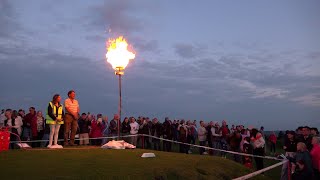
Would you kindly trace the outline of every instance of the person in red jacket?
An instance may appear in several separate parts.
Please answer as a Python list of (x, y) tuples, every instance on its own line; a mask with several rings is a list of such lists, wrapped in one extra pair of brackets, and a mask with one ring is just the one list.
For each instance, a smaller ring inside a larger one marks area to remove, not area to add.
[[(91, 129), (92, 127), (91, 131), (90, 136), (92, 138), (101, 138), (103, 135), (103, 131), (105, 127), (105, 126), (102, 122), (102, 115), (100, 114), (97, 115), (97, 120), (93, 120), (91, 123)], [(92, 139), (92, 145), (95, 145), (100, 146), (102, 142), (102, 139)]]
[(270, 153), (275, 153), (276, 151), (276, 146), (277, 138), (275, 132), (271, 132), (273, 133), (269, 136), (270, 146)]
[(312, 159), (312, 163), (314, 172), (315, 179), (320, 179), (320, 142), (319, 137), (314, 136), (312, 139), (312, 143), (313, 147), (310, 153)]
[[(23, 140), (30, 140), (37, 139), (37, 122), (36, 111), (34, 107), (30, 107), (29, 109), (29, 113), (24, 117), (23, 122), (23, 128), (24, 126), (23, 133)], [(35, 143), (33, 143), (32, 146), (33, 148), (35, 145)]]

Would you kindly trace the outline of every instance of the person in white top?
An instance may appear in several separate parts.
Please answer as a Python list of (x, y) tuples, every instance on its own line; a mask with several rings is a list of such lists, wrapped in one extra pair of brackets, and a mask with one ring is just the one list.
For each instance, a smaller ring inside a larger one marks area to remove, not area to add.
[(0, 115), (0, 127), (4, 126), (4, 120), (6, 119), (5, 115), (5, 111), (3, 108)]
[(18, 135), (21, 136), (23, 123), (21, 116), (19, 116), (17, 111), (15, 109), (12, 113), (12, 119), (16, 120), (15, 121), (15, 126), (14, 124), (13, 128), (16, 128)]
[[(69, 98), (65, 100), (65, 113), (66, 111), (64, 122), (64, 144), (65, 146), (69, 145), (73, 146), (75, 145), (74, 142), (75, 137), (78, 126), (78, 122), (80, 111), (79, 104), (77, 100), (75, 99), (75, 95), (76, 95), (74, 90), (70, 90), (68, 93), (68, 96)], [(69, 134), (69, 133), (71, 129), (70, 138), (70, 142), (68, 142)]]
[[(251, 133), (251, 141), (253, 145), (253, 154), (256, 155), (260, 156), (264, 156), (264, 151), (265, 141), (262, 134), (256, 129), (254, 128)], [(255, 159), (257, 170), (260, 170), (264, 168), (263, 159), (263, 158), (256, 157), (253, 159)]]
[[(200, 127), (198, 129), (198, 137), (200, 146), (206, 146), (207, 135), (207, 131), (205, 127), (205, 123), (202, 121), (200, 121)], [(204, 148), (201, 148), (199, 149), (200, 155), (204, 154), (208, 154), (206, 153)]]
[[(131, 135), (135, 135), (137, 134), (139, 129), (139, 125), (136, 121), (135, 118), (131, 118), (130, 129), (130, 133)], [(137, 136), (132, 136), (131, 141), (132, 144), (136, 146), (137, 144)]]
[[(18, 137), (18, 132), (17, 130), (19, 126), (16, 126), (15, 119), (16, 118), (12, 116), (12, 111), (11, 109), (7, 109), (5, 112), (6, 121), (5, 119), (4, 124), (4, 126), (8, 128), (9, 129), (11, 133), (10, 134), (10, 141), (16, 141), (18, 140), (17, 135)], [(10, 148), (13, 149), (14, 149), (14, 143), (10, 143)]]

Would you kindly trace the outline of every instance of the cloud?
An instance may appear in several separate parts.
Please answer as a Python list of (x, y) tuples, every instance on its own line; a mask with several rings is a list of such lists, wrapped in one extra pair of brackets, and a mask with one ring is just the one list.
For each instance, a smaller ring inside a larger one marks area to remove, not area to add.
[(269, 87), (260, 87), (246, 80), (236, 79), (228, 79), (228, 81), (229, 81), (235, 85), (246, 89), (251, 93), (251, 98), (265, 98), (270, 97), (281, 98), (285, 98), (286, 96), (289, 92), (288, 90), (284, 90), (279, 88)]
[(92, 12), (90, 12), (90, 16), (93, 15), (93, 19), (91, 16), (91, 24), (99, 28), (104, 30), (126, 35), (130, 34), (134, 32), (140, 32), (148, 26), (146, 24), (148, 19), (147, 19), (140, 14), (149, 13), (149, 17), (156, 8), (155, 2), (146, 1), (142, 1), (136, 2), (125, 0), (107, 0), (103, 4), (92, 7)]
[(312, 94), (307, 94), (302, 96), (293, 98), (292, 101), (297, 102), (303, 105), (310, 106), (315, 106), (319, 107), (320, 105), (320, 93), (310, 93)]
[(16, 34), (15, 32), (20, 31), (22, 27), (21, 26), (17, 21), (18, 15), (16, 12), (16, 10), (12, 4), (11, 4), (12, 2), (8, 0), (1, 0), (0, 3), (0, 22), (1, 26), (0, 31), (0, 38), (6, 39), (8, 38), (12, 38), (17, 35)]
[(174, 51), (176, 54), (183, 58), (190, 59), (198, 57), (202, 57), (203, 54), (207, 52), (205, 51), (209, 48), (205, 45), (201, 44), (196, 44), (182, 43), (178, 43), (173, 45)]

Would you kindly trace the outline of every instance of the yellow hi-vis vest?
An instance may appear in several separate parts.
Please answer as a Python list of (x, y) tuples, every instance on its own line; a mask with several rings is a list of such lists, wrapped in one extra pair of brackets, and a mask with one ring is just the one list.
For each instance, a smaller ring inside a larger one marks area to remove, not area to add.
[[(49, 102), (50, 107), (51, 105), (53, 115), (58, 118), (62, 118), (63, 108), (63, 106), (61, 105), (58, 107), (57, 107), (51, 102)], [(65, 122), (61, 121), (59, 122), (52, 119), (48, 114), (48, 109), (46, 112), (46, 124), (62, 124)]]

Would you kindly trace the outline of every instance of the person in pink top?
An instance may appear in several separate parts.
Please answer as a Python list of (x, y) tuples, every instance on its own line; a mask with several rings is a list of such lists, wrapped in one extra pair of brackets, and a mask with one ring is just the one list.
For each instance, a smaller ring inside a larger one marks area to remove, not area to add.
[(275, 153), (276, 151), (276, 146), (277, 138), (275, 132), (274, 132), (269, 136), (269, 140), (271, 144), (270, 145), (270, 153)]
[[(70, 90), (68, 93), (68, 99), (65, 100), (65, 107), (66, 113), (64, 119), (64, 145), (66, 146), (70, 145), (72, 146), (76, 145), (74, 142), (75, 137), (78, 127), (78, 122), (80, 110), (78, 101), (75, 98), (76, 95), (74, 90)], [(68, 141), (69, 137), (70, 137), (70, 142)]]
[(313, 147), (310, 153), (312, 160), (312, 164), (313, 166), (315, 179), (320, 179), (320, 142), (319, 137), (314, 136), (312, 139), (312, 143)]

